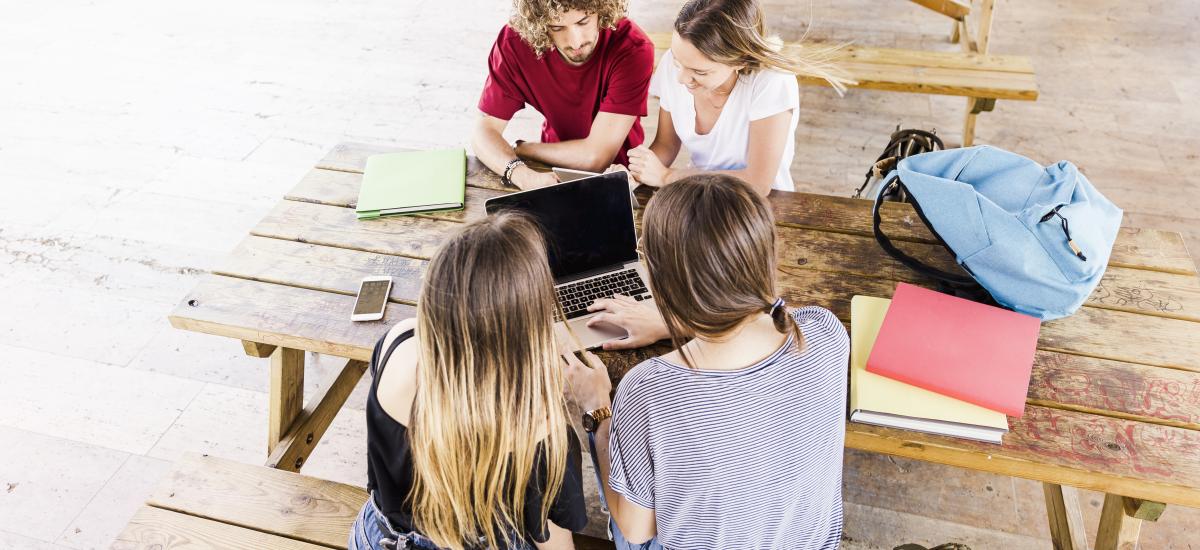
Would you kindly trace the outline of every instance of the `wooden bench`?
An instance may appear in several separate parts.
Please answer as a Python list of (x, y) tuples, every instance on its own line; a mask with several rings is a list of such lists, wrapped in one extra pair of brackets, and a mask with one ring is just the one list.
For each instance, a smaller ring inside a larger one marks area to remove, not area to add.
[(971, 10), (970, 0), (911, 0), (912, 2), (947, 16), (956, 20), (964, 20)]
[[(346, 548), (351, 527), (368, 495), (365, 489), (273, 468), (245, 464), (209, 456), (189, 455), (180, 460), (149, 497), (110, 547), (114, 550), (167, 550), (175, 548), (322, 550)], [(576, 535), (576, 549), (612, 548), (611, 542)]]
[[(993, 10), (993, 0), (983, 0), (978, 33), (972, 36), (966, 23), (969, 5), (961, 2), (928, 0), (914, 2), (946, 14), (954, 20), (954, 34), (950, 40), (963, 43), (963, 52), (937, 52), (884, 48), (875, 48), (851, 45), (841, 50), (835, 60), (855, 83), (852, 87), (880, 90), (967, 97), (967, 104), (963, 130), (962, 146), (971, 146), (974, 142), (976, 117), (981, 113), (993, 110), (997, 99), (1031, 101), (1039, 98), (1034, 70), (1029, 57), (989, 55), (987, 49)], [(669, 47), (671, 33), (649, 33), (659, 55)], [(798, 75), (799, 83), (809, 85), (828, 85), (823, 79)], [(801, 46), (786, 44), (783, 52), (796, 51)]]

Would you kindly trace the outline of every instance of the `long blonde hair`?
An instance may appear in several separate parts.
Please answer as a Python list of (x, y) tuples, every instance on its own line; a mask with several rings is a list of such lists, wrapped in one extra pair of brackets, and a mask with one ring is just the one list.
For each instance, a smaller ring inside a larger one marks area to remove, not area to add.
[(786, 53), (782, 52), (783, 43), (778, 37), (767, 34), (764, 12), (756, 0), (689, 0), (680, 10), (674, 23), (674, 30), (707, 57), (723, 65), (742, 65), (741, 73), (751, 73), (765, 68), (825, 80), (840, 94), (844, 93), (847, 85), (856, 84), (837, 67), (835, 60), (842, 46), (820, 46), (808, 44), (790, 48)]
[(562, 484), (568, 452), (567, 411), (563, 393), (564, 382), (552, 327), (555, 299), (544, 243), (535, 223), (520, 214), (504, 213), (471, 223), (445, 243), (431, 260), (417, 304), (417, 332), (420, 350), (417, 385), (409, 429), (415, 476), (410, 496), (415, 527), (440, 545), (456, 550), (474, 547), (485, 537), (489, 545), (497, 545), (501, 537), (521, 536), (527, 530), (523, 518), (527, 490), (535, 466), (546, 473), (540, 515), (543, 523)]
[(683, 347), (688, 337), (700, 336), (715, 340), (725, 336), (751, 316), (760, 313), (770, 313), (775, 327), (780, 333), (791, 333), (797, 350), (803, 348), (805, 339), (785, 307), (774, 307), (777, 298), (775, 236), (773, 215), (767, 202), (740, 179), (729, 175), (707, 173), (688, 176), (665, 186), (652, 197), (644, 211), (642, 246), (652, 292), (673, 344), (689, 367), (694, 366)]

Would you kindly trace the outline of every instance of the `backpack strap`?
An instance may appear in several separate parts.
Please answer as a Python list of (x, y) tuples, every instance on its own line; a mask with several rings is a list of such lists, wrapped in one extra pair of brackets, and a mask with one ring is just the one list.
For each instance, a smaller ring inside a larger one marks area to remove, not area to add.
[[(893, 169), (899, 161), (905, 158), (925, 153), (945, 149), (942, 140), (933, 132), (917, 129), (900, 129), (898, 125), (896, 131), (891, 134), (889, 143), (885, 147), (872, 166), (868, 168), (862, 185), (856, 191), (852, 198), (861, 198), (873, 178), (882, 178)], [(901, 202), (907, 202), (907, 197), (898, 197)], [(880, 189), (880, 194), (884, 193), (884, 189)]]
[(880, 209), (884, 201), (884, 196), (890, 187), (897, 186), (909, 195), (909, 201), (922, 221), (946, 249), (952, 251), (926, 218), (916, 200), (900, 180), (898, 174), (893, 171), (875, 199), (873, 209), (873, 233), (876, 240), (883, 250), (898, 261), (917, 272), (955, 288), (970, 289), (981, 287), (977, 281), (971, 277), (947, 272), (928, 265), (898, 249), (882, 230)]

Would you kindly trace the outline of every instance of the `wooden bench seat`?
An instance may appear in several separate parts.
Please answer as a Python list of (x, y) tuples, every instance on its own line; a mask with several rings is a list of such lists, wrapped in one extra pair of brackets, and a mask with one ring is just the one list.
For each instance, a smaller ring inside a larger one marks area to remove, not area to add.
[(971, 11), (971, 5), (969, 0), (911, 0), (912, 2), (956, 20), (964, 20)]
[[(369, 495), (365, 489), (273, 468), (245, 464), (209, 456), (189, 455), (180, 460), (159, 484), (110, 547), (115, 550), (224, 549), (280, 549), (291, 550), (346, 549), (351, 526)], [(611, 543), (576, 535), (576, 547), (582, 549), (611, 548)]]
[(160, 483), (112, 546), (114, 550), (124, 550), (183, 547), (194, 548), (345, 548), (350, 529), (367, 496), (365, 489), (262, 466), (249, 465), (208, 456), (190, 455), (180, 460)]
[[(856, 46), (851, 45), (840, 51), (837, 63), (855, 83), (852, 87), (891, 91), (968, 97), (967, 117), (963, 133), (963, 146), (972, 145), (974, 136), (974, 117), (981, 112), (991, 111), (997, 99), (1030, 101), (1038, 99), (1038, 92), (1034, 69), (1029, 59), (1021, 56), (992, 55), (970, 51), (956, 52), (936, 52)], [(671, 33), (649, 33), (659, 55), (669, 47)], [(828, 85), (824, 80), (799, 75), (798, 82), (809, 85)], [(785, 45), (784, 53), (798, 50), (797, 45)]]

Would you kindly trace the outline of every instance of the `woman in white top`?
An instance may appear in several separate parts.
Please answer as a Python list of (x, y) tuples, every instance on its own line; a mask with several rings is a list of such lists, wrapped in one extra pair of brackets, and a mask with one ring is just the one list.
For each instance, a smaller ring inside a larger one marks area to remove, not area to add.
[[(682, 7), (675, 21), (670, 50), (663, 55), (652, 78), (649, 93), (659, 97), (659, 115), (656, 138), (648, 148), (642, 146), (629, 152), (629, 170), (640, 183), (658, 187), (698, 172), (720, 172), (741, 178), (764, 197), (771, 189), (794, 191), (790, 168), (794, 153), (794, 134), (798, 123), (799, 95), (796, 74), (822, 77), (841, 92), (846, 81), (832, 74), (827, 49), (811, 52), (798, 50), (782, 55), (778, 38), (766, 36), (763, 11), (756, 0), (691, 0)], [(691, 166), (683, 169), (668, 168), (675, 160), (682, 145), (691, 153)]]

